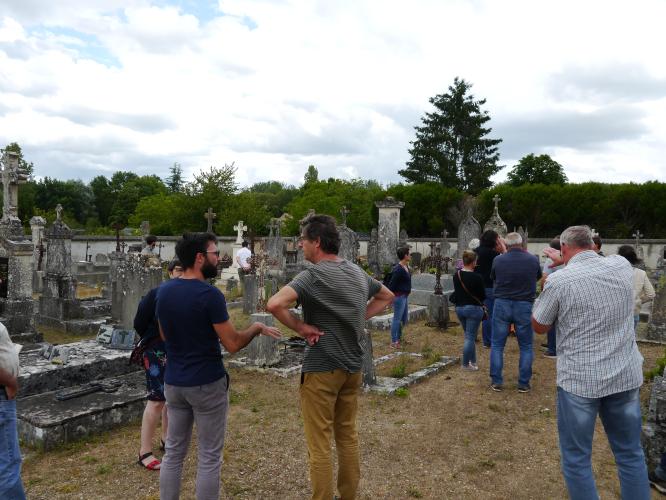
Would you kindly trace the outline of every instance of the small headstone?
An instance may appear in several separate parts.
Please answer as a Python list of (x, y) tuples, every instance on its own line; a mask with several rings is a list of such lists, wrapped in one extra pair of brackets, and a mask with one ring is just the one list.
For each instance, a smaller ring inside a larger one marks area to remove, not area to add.
[(227, 292), (231, 292), (235, 290), (238, 286), (238, 280), (237, 280), (232, 276), (227, 280), (226, 289)]
[(243, 312), (248, 315), (256, 312), (257, 300), (257, 291), (256, 276), (252, 274), (244, 275), (243, 282)]
[(449, 320), (448, 297), (450, 295), (440, 295), (432, 294), (429, 299), (428, 312), (428, 321), (430, 326), (435, 326), (441, 328), (446, 328)]
[(420, 252), (410, 252), (411, 258), (411, 265), (415, 268), (416, 268), (420, 267), (421, 263), (422, 255)]
[[(257, 366), (274, 366), (279, 363), (280, 359), (279, 347), (279, 343), (277, 339), (267, 336), (259, 335), (252, 340), (245, 349), (248, 363)], [(274, 326), (274, 319), (272, 315), (267, 313), (252, 313), (250, 320), (252, 322), (259, 322), (269, 326)]]
[(112, 331), (110, 343), (109, 342), (108, 347), (113, 349), (128, 350), (132, 350), (134, 347), (136, 334), (134, 330), (128, 330), (116, 328)]
[(657, 286), (655, 291), (656, 293), (653, 303), (651, 316), (647, 326), (646, 335), (646, 339), (659, 342), (666, 343), (666, 286)]
[(475, 238), (480, 238), (481, 234), (481, 228), (479, 222), (473, 217), (471, 204), (467, 209), (466, 215), (463, 219), (459, 226), (458, 231), (457, 258), (462, 258), (463, 251), (467, 249), (470, 241)]

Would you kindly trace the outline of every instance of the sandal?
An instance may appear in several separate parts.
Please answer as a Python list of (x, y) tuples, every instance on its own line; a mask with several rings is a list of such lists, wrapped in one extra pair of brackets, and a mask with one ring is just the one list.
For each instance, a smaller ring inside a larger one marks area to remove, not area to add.
[(153, 455), (152, 451), (139, 456), (138, 464), (143, 467), (149, 470), (160, 470), (161, 461), (155, 458), (150, 462), (144, 465), (143, 460)]

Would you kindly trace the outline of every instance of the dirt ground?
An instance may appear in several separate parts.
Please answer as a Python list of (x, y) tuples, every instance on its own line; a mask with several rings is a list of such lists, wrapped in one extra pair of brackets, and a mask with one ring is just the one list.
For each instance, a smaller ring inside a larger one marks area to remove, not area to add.
[[(543, 358), (538, 346), (546, 337), (536, 337), (532, 392), (523, 395), (516, 391), (518, 350), (515, 340), (510, 337), (505, 354), (505, 391), (497, 394), (489, 389), (489, 351), (477, 345), (479, 372), (466, 372), (454, 366), (409, 389), (406, 397), (363, 394), (360, 399), (359, 424), (362, 475), (360, 499), (432, 498), (546, 499), (567, 498), (560, 469), (555, 410), (555, 360)], [(222, 498), (257, 499), (297, 499), (309, 497), (307, 457), (298, 404), (298, 376), (287, 379), (232, 368), (231, 403), (222, 471)], [(26, 450), (23, 477), (29, 499), (93, 498), (159, 499), (158, 474), (136, 466), (140, 427), (138, 423), (47, 453)], [(445, 355), (461, 355), (463, 336), (458, 326), (442, 332), (416, 322), (406, 328), (407, 349), (414, 352), (440, 352)], [(597, 426), (593, 454), (593, 468), (602, 500), (620, 498), (614, 460), (601, 425)], [(183, 471), (182, 498), (194, 498), (196, 451), (191, 449)], [(374, 357), (389, 353), (389, 332), (373, 332)], [(640, 348), (645, 358), (645, 369), (651, 368), (664, 351), (663, 347), (642, 344)], [(640, 389), (645, 403), (649, 395), (650, 383)], [(243, 324), (244, 318), (235, 311), (235, 324)]]

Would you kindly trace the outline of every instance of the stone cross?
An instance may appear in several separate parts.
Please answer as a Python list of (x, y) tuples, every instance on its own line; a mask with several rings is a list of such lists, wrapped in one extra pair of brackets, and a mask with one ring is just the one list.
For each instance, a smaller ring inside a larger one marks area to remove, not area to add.
[(127, 247), (127, 243), (123, 241), (120, 245), (120, 250), (123, 252), (121, 253), (125, 253), (125, 248)]
[(0, 166), (2, 166), (1, 177), (3, 185), (3, 219), (18, 217), (18, 186), (28, 180), (28, 174), (20, 167), (18, 154), (12, 151), (4, 150), (2, 157), (0, 157)]
[(344, 204), (340, 211), (341, 217), (341, 224), (342, 226), (346, 226), (347, 224), (347, 216), (350, 212), (351, 211), (347, 209), (345, 205)]
[(244, 231), (247, 231), (248, 227), (244, 225), (242, 220), (240, 220), (237, 225), (233, 225), (233, 229), (237, 231), (237, 236), (236, 243), (240, 245), (243, 241), (243, 235)]
[[(207, 221), (207, 232), (212, 232), (213, 228), (213, 221), (217, 218), (217, 214), (213, 212), (212, 206), (211, 208), (210, 206), (205, 214), (204, 212), (204, 217)], [(236, 227), (233, 228), (236, 229)], [(242, 225), (242, 220), (241, 223)]]
[(632, 237), (634, 237), (636, 241), (635, 242), (635, 248), (638, 248), (640, 244), (640, 238), (641, 238), (645, 235), (640, 233), (639, 229), (637, 229), (635, 233), (632, 234)]
[(493, 196), (494, 208), (494, 215), (498, 215), (498, 204), (501, 199), (498, 194), (495, 194), (494, 198)]
[(265, 249), (265, 242), (261, 242), (259, 245), (258, 251), (248, 260), (256, 276), (256, 294), (257, 292), (256, 312), (264, 313), (267, 301), (265, 286), (265, 279), (268, 266), (277, 264), (277, 260), (270, 258)]
[(144, 238), (150, 234), (150, 225), (149, 221), (142, 221), (140, 225), (140, 230)]
[(61, 221), (62, 219), (62, 214), (63, 208), (61, 204), (57, 204), (55, 209), (56, 215), (56, 219), (57, 221)]

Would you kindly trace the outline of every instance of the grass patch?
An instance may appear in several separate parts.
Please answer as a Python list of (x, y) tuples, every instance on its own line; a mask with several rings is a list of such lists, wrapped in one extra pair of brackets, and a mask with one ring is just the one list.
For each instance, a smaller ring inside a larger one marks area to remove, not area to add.
[(663, 372), (666, 367), (666, 350), (665, 348), (663, 357), (657, 359), (655, 363), (655, 367), (650, 370), (644, 372), (644, 377), (647, 381), (651, 381), (654, 377), (658, 376), (662, 376)]
[(75, 335), (66, 333), (59, 330), (49, 328), (41, 327), (36, 328), (44, 337), (44, 341), (48, 342), (52, 344), (65, 344), (74, 342), (78, 342), (82, 340), (93, 339), (97, 336), (93, 335)]
[(108, 465), (102, 464), (97, 467), (96, 471), (97, 475), (104, 475), (110, 473), (112, 469), (110, 465)]
[(406, 355), (401, 355), (383, 363), (378, 366), (377, 373), (378, 376), (397, 378), (402, 378), (410, 374), (420, 370), (429, 364), (425, 358)]
[(416, 487), (410, 486), (407, 491), (407, 495), (411, 498), (423, 498), (423, 495)]
[(409, 392), (407, 388), (401, 387), (399, 388), (398, 388), (394, 391), (394, 395), (401, 398), (406, 398), (409, 394)]

